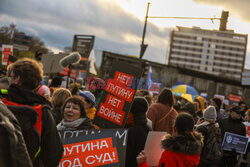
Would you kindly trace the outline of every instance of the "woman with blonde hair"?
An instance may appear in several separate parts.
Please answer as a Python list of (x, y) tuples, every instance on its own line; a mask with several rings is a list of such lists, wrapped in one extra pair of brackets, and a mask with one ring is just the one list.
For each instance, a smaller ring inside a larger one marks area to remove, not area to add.
[(56, 123), (56, 125), (61, 122), (62, 118), (62, 111), (61, 109), (66, 99), (72, 96), (70, 91), (68, 89), (64, 88), (56, 88), (51, 98), (52, 109), (52, 113), (55, 121)]

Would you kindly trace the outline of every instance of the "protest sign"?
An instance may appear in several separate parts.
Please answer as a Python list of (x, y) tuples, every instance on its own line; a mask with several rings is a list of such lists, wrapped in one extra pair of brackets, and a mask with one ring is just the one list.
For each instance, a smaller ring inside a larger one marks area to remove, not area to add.
[(94, 123), (100, 127), (105, 128), (115, 128), (124, 127), (126, 122), (127, 116), (137, 87), (133, 87), (133, 82), (138, 78), (140, 78), (142, 71), (141, 69), (129, 64), (117, 61), (116, 60), (112, 66), (111, 74), (109, 78), (106, 82), (106, 86), (102, 96), (100, 104), (97, 111), (94, 119)]
[(250, 122), (244, 122), (244, 123), (246, 130), (246, 138), (247, 136), (250, 142)]
[(248, 142), (248, 138), (245, 136), (238, 135), (233, 133), (227, 132), (225, 132), (225, 133), (222, 145), (223, 150), (232, 151), (234, 149), (235, 149), (237, 153), (244, 154), (246, 153)]
[(154, 94), (159, 94), (160, 90), (161, 83), (153, 82), (150, 84), (149, 91), (150, 92), (152, 92)]
[(13, 45), (2, 45), (2, 65), (8, 65), (8, 63), (9, 55), (13, 55)]
[(242, 97), (237, 95), (231, 94), (229, 94), (229, 101), (238, 102), (240, 102), (242, 99)]
[[(83, 138), (85, 139), (87, 135), (89, 138), (89, 140), (93, 140), (96, 139), (97, 136), (102, 138), (105, 137), (111, 137), (115, 136), (116, 141), (117, 145), (117, 150), (119, 166), (121, 167), (125, 167), (125, 161), (127, 142), (127, 136), (128, 130), (126, 129), (101, 129), (97, 130), (75, 130), (73, 131), (69, 130), (63, 131), (59, 131), (59, 135), (61, 138), (61, 139), (63, 142), (69, 139), (78, 138)], [(118, 166), (117, 164), (114, 166)], [(112, 162), (111, 164), (113, 165)]]
[(225, 98), (225, 96), (217, 94), (216, 95), (215, 93), (214, 98), (219, 98), (221, 100), (222, 104)]
[(161, 141), (164, 135), (166, 135), (166, 132), (160, 132), (152, 131), (148, 133), (147, 139), (146, 141), (144, 150), (145, 150), (147, 157), (147, 162), (149, 166), (158, 166), (159, 161), (162, 153), (164, 150), (161, 146)]

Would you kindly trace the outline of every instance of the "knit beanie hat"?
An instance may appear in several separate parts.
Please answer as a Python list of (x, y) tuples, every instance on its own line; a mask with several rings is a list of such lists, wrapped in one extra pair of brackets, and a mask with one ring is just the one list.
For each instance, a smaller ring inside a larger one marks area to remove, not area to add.
[(214, 98), (212, 99), (216, 104), (219, 109), (221, 106), (221, 100), (218, 98)]
[(194, 128), (194, 121), (193, 117), (190, 114), (186, 113), (182, 113), (178, 114), (178, 115), (175, 121), (175, 126), (178, 132), (179, 133), (187, 131), (192, 131)]
[(148, 109), (148, 104), (147, 100), (143, 97), (135, 97), (131, 106), (131, 107), (130, 111), (135, 115), (137, 113), (146, 113)]
[(88, 100), (92, 103), (95, 104), (95, 98), (94, 94), (89, 91), (79, 91), (79, 94)]
[(185, 110), (193, 116), (195, 115), (195, 105), (192, 103), (189, 102), (185, 104), (181, 109), (181, 110)]
[(208, 106), (205, 110), (203, 114), (203, 118), (206, 120), (208, 120), (215, 121), (217, 117), (217, 115), (216, 110), (214, 106)]

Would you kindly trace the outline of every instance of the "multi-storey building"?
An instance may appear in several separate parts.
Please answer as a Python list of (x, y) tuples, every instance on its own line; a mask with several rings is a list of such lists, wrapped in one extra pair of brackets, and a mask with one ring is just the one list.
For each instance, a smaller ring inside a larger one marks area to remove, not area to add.
[(213, 75), (225, 77), (230, 78), (236, 80), (240, 80), (242, 72), (244, 68), (246, 54), (247, 42), (247, 34), (239, 34), (235, 33), (231, 30), (223, 31), (202, 29), (197, 27), (190, 28), (177, 26), (177, 30), (172, 31), (171, 36), (171, 40), (169, 58), (169, 64), (173, 66), (192, 69), (195, 70), (208, 73)]

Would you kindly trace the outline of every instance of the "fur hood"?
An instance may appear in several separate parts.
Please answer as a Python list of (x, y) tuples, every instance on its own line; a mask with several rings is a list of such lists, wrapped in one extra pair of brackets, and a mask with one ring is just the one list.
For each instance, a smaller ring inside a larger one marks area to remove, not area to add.
[(186, 137), (185, 137), (181, 135), (171, 135), (169, 134), (165, 135), (162, 141), (162, 145), (163, 149), (167, 150), (171, 150), (171, 151), (179, 153), (183, 153), (193, 155), (195, 155), (201, 152), (203, 145), (203, 138), (202, 134), (195, 131), (194, 132), (194, 136), (196, 140), (195, 141)]

